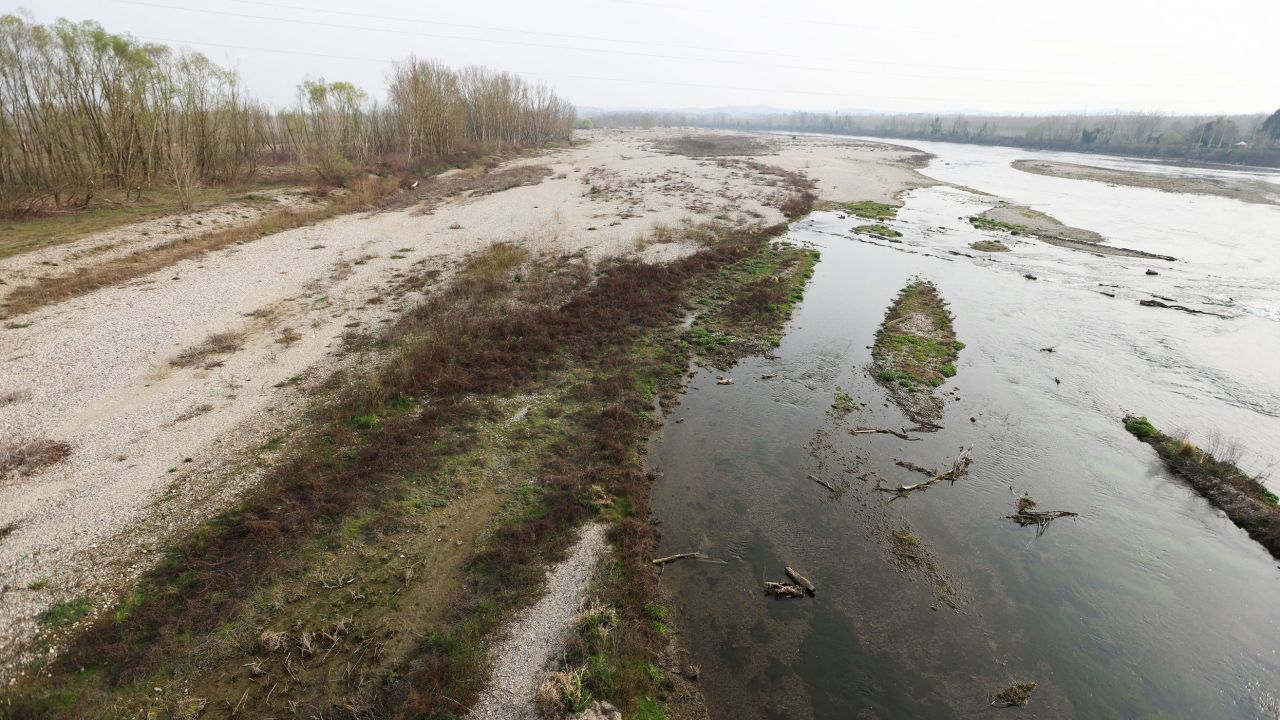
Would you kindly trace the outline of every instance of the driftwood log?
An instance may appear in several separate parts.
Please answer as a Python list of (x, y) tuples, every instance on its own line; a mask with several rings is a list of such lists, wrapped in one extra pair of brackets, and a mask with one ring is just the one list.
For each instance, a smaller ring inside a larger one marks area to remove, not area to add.
[(651, 562), (657, 566), (662, 566), (669, 563), (685, 559), (708, 559), (708, 556), (700, 552), (686, 552), (653, 559)]
[(849, 430), (850, 434), (856, 435), (867, 434), (889, 434), (904, 440), (911, 441), (916, 441), (921, 439), (909, 436), (904, 429), (901, 431), (888, 429), (870, 428), (859, 427)]
[(1207, 315), (1226, 319), (1227, 315), (1200, 310), (1177, 304), (1167, 304), (1158, 300), (1140, 300), (1139, 304), (1143, 306), (1171, 309), (1177, 310), (1192, 314)]
[(791, 567), (787, 565), (784, 569), (787, 576), (797, 585), (801, 587), (811, 596), (816, 595), (816, 586), (809, 580)]
[(802, 598), (806, 596), (806, 592), (802, 587), (788, 583), (774, 582), (765, 582), (766, 592), (777, 597), (790, 598)]

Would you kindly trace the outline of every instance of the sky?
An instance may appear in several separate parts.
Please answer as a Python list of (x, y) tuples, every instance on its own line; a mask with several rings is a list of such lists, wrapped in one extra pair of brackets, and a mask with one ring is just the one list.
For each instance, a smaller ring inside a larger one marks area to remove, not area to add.
[(581, 108), (698, 108), (749, 106), (828, 111), (1037, 113), (1134, 111), (1201, 114), (1271, 112), (1280, 106), (1280, 2), (1273, 0), (1157, 1), (1093, 0), (1047, 3), (1042, 0), (884, 0), (874, 3), (853, 1), (671, 0), (361, 0), (0, 0), (0, 12), (29, 11), (37, 22), (93, 19), (110, 31), (197, 51), (239, 71), (252, 94), (276, 107), (292, 104), (302, 78), (350, 81), (382, 98), (391, 61), (414, 54), (456, 66), (479, 64), (543, 81)]

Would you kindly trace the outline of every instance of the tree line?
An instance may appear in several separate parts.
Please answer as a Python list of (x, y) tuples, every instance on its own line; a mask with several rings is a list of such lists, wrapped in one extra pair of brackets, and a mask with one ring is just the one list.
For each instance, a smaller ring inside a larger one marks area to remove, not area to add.
[(1137, 113), (1100, 115), (1070, 114), (1041, 116), (1027, 115), (851, 114), (806, 112), (759, 114), (630, 112), (606, 113), (590, 118), (591, 124), (598, 127), (690, 126), (748, 130), (812, 132), (998, 145), (1152, 157), (1168, 159), (1280, 167), (1280, 109), (1270, 115), (1185, 116)]
[(411, 57), (392, 66), (388, 99), (380, 103), (351, 83), (304, 79), (293, 107), (276, 111), (247, 95), (236, 72), (220, 67), (202, 55), (107, 32), (97, 23), (60, 20), (48, 25), (36, 24), (24, 15), (0, 15), (0, 215), (12, 217), (62, 208), (88, 206), (105, 193), (136, 192), (161, 185), (177, 188), (184, 198), (200, 183), (232, 183), (253, 177), (263, 162), (285, 163), (339, 185), (360, 170), (379, 164), (404, 169), (434, 165), (460, 155), (535, 146), (569, 139), (575, 108), (546, 87), (507, 73), (472, 66), (458, 71), (436, 62)]

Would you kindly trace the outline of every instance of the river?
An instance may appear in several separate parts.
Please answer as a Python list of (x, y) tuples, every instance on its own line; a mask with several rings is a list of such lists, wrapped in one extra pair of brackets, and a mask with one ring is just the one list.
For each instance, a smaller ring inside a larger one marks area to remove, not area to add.
[[(1019, 157), (1099, 164), (1098, 157), (937, 143), (911, 143), (936, 156), (922, 172), (939, 180), (999, 196), (1104, 235), (1111, 244), (1177, 257), (1177, 262), (1102, 256), (1006, 237), (1014, 252), (987, 255), (967, 246), (990, 235), (965, 220), (994, 204), (994, 198), (943, 185), (911, 191), (892, 226), (904, 234), (899, 244), (854, 234), (855, 218), (822, 211), (792, 226), (786, 240), (820, 248), (823, 258), (776, 354), (745, 360), (732, 370), (734, 385), (718, 386), (711, 371), (701, 371), (651, 447), (650, 463), (659, 476), (653, 498), (665, 552), (703, 551), (712, 561), (673, 563), (662, 577), (713, 718), (943, 718), (988, 716), (990, 697), (1017, 680), (1038, 683), (1024, 716), (1050, 718), (1280, 718), (1280, 572), (1269, 554), (1162, 467), (1151, 449), (1125, 433), (1119, 419), (1127, 412), (1146, 415), (1162, 430), (1185, 430), (1200, 446), (1239, 455), (1241, 467), (1265, 474), (1280, 457), (1280, 207), (1028, 174), (1008, 166)], [(867, 371), (874, 335), (894, 294), (914, 275), (932, 280), (953, 309), (961, 350), (957, 376), (940, 389), (948, 399), (943, 429), (911, 443), (889, 435), (852, 435), (850, 428), (910, 426)], [(922, 480), (894, 461), (946, 467), (962, 448), (972, 448), (973, 468), (967, 477), (898, 499), (873, 487)], [(1022, 494), (1080, 517), (1057, 520), (1041, 534), (1005, 519)], [(763, 580), (783, 580), (783, 565), (796, 566), (819, 586), (812, 599), (776, 600), (762, 594)], [(1137, 304), (1155, 296), (1216, 315), (1196, 315)], [(837, 386), (860, 403), (847, 417), (830, 409)], [(1150, 172), (1148, 163), (1109, 158), (1107, 166)], [(919, 540), (906, 560), (893, 549), (903, 536)], [(1230, 170), (1178, 170), (1227, 177)]]

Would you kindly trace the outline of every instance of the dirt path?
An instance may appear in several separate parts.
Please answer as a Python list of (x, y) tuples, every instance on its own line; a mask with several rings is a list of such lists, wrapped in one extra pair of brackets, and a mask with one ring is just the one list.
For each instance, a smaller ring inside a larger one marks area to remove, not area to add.
[[(68, 459), (37, 472), (0, 477), (0, 617), (0, 677), (10, 675), (19, 652), (38, 630), (37, 615), (57, 603), (83, 597), (100, 609), (156, 559), (167, 538), (230, 503), (270, 458), (271, 439), (295, 421), (309, 389), (350, 357), (342, 335), (388, 321), (418, 293), (422, 278), (449, 271), (454, 262), (497, 241), (517, 242), (551, 254), (583, 252), (595, 260), (632, 252), (656, 260), (683, 256), (693, 249), (674, 242), (642, 242), (657, 226), (714, 221), (778, 223), (783, 217), (772, 206), (782, 191), (776, 175), (663, 152), (654, 144), (674, 131), (598, 132), (584, 134), (588, 142), (515, 162), (546, 165), (552, 172), (538, 184), (472, 196), (458, 196), (426, 213), (421, 206), (386, 212), (345, 216), (182, 261), (159, 272), (13, 318), (0, 331), (0, 399), (0, 436), (8, 442), (51, 440), (69, 444)], [(912, 152), (886, 146), (817, 138), (768, 138), (774, 152), (751, 159), (811, 175), (823, 199), (889, 199), (903, 187), (930, 182), (910, 169)], [(89, 262), (115, 247), (111, 238), (95, 236), (58, 247), (59, 257)], [(0, 271), (31, 265), (17, 255), (0, 265)], [(217, 350), (177, 362), (180, 356), (196, 348)]]

